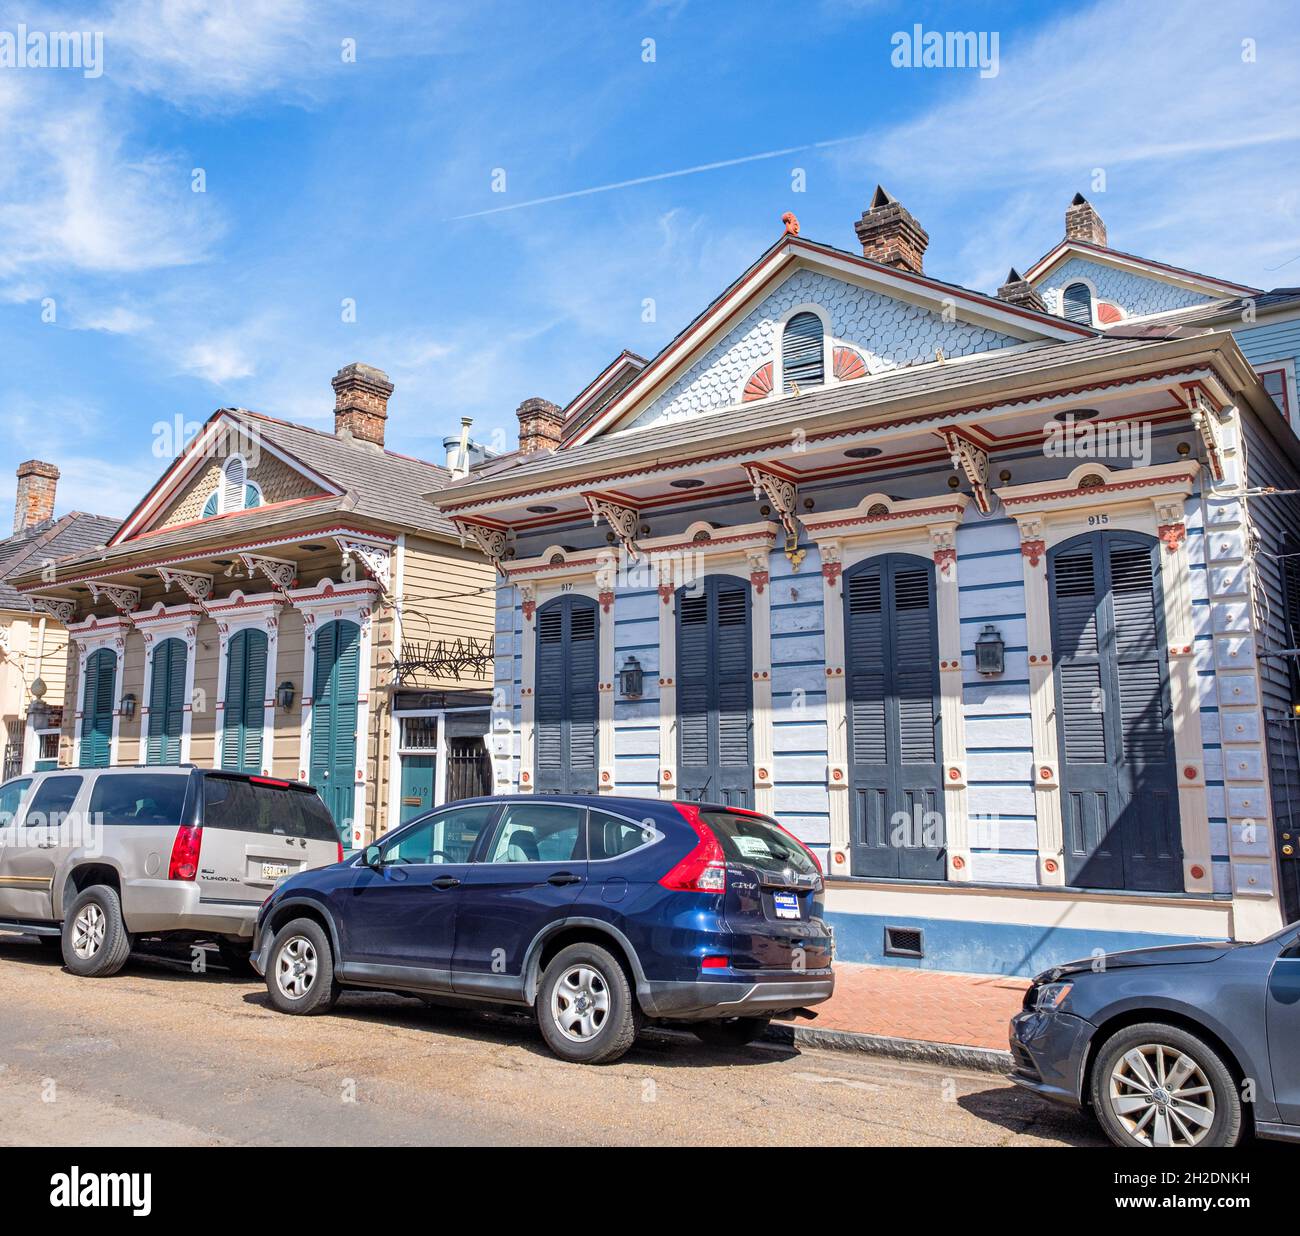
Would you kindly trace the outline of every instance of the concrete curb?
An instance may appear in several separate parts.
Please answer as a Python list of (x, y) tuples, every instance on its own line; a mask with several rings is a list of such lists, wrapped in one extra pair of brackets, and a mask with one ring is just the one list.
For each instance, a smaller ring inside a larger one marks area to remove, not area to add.
[(1013, 1068), (1011, 1053), (988, 1048), (892, 1037), (852, 1031), (825, 1029), (796, 1024), (779, 1023), (771, 1026), (764, 1037), (766, 1041), (782, 1044), (841, 1050), (853, 1050), (897, 1059), (993, 1073), (1007, 1073)]

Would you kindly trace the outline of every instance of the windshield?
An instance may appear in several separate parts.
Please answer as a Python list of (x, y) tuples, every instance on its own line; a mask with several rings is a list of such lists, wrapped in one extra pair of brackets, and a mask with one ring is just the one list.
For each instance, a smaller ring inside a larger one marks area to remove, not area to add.
[(707, 810), (700, 813), (700, 817), (715, 834), (729, 862), (740, 863), (760, 871), (780, 874), (787, 868), (801, 876), (818, 875), (818, 869), (810, 853), (797, 841), (774, 822), (762, 817)]

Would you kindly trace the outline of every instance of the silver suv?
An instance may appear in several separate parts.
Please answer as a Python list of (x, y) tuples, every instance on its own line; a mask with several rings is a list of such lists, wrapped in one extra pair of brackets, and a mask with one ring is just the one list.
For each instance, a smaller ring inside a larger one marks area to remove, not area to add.
[(340, 836), (324, 803), (311, 786), (267, 777), (182, 766), (57, 769), (16, 778), (0, 785), (0, 930), (35, 934), (46, 947), (60, 946), (66, 967), (82, 976), (106, 976), (121, 970), (136, 939), (165, 937), (214, 942), (229, 963), (239, 966), (247, 957), (259, 908), (279, 878), (342, 860)]

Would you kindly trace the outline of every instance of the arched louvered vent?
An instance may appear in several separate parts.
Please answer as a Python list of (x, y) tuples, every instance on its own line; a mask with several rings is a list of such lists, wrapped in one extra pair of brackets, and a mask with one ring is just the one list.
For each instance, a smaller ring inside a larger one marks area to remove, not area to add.
[(791, 317), (785, 325), (782, 342), (782, 379), (783, 391), (789, 392), (795, 383), (801, 388), (824, 383), (824, 332), (821, 319), (813, 312), (801, 312)]
[(221, 506), (224, 511), (231, 512), (243, 509), (245, 503), (246, 469), (243, 458), (235, 455), (223, 466), (223, 496)]
[(1093, 321), (1091, 292), (1087, 285), (1082, 283), (1074, 283), (1067, 286), (1062, 293), (1063, 316), (1070, 321), (1091, 326)]

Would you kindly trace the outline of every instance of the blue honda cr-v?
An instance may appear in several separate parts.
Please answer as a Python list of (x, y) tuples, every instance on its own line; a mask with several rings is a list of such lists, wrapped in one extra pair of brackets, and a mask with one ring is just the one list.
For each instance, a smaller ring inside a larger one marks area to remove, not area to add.
[(344, 988), (378, 988), (437, 998), (533, 1007), (548, 1046), (566, 1060), (595, 1063), (613, 1060), (629, 1049), (643, 1020), (688, 1023), (706, 1042), (740, 1044), (757, 1037), (774, 1014), (794, 1012), (830, 998), (833, 988), (831, 935), (822, 918), (823, 881), (816, 858), (771, 818), (734, 808), (648, 799), (518, 795), (462, 801), (411, 821), (344, 863), (295, 875), (277, 887), (260, 912), (252, 956), (277, 1010), (302, 1014), (326, 1011)]

